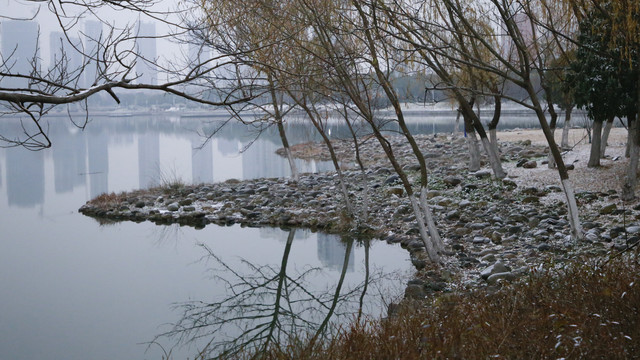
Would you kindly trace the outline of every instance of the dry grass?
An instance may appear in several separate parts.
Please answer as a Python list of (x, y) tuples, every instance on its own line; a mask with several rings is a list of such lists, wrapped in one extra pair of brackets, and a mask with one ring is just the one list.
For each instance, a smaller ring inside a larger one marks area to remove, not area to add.
[(104, 207), (113, 206), (119, 205), (125, 198), (123, 194), (117, 194), (113, 192), (111, 193), (104, 193), (96, 197), (89, 202), (93, 205), (98, 206)]
[(442, 296), (425, 305), (419, 305), (390, 319), (352, 325), (349, 329), (342, 331), (331, 342), (310, 346), (306, 341), (294, 341), (294, 346), (275, 348), (266, 353), (246, 353), (245, 358), (274, 359), (559, 359), (631, 359), (640, 357), (640, 267), (635, 259), (627, 258), (599, 266), (591, 261), (583, 261), (567, 264), (547, 264), (551, 270), (536, 272), (521, 283), (504, 287), (501, 291), (490, 295), (482, 292), (460, 295)]

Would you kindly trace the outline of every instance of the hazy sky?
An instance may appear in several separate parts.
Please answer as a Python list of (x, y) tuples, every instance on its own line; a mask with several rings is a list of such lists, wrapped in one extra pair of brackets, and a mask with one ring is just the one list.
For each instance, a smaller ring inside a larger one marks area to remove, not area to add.
[[(0, 16), (24, 19), (32, 17), (34, 14), (38, 14), (35, 20), (39, 23), (40, 31), (40, 42), (41, 56), (45, 64), (48, 64), (50, 57), (50, 49), (49, 36), (52, 31), (60, 31), (60, 26), (57, 19), (49, 8), (49, 2), (36, 2), (21, 0), (0, 0)], [(85, 14), (82, 21), (74, 27), (72, 37), (82, 37), (77, 33), (84, 29), (83, 20), (95, 20), (99, 19), (108, 24), (121, 28), (139, 21), (156, 22), (156, 35), (161, 36), (170, 32), (170, 27), (143, 14), (130, 11), (117, 11), (105, 6), (97, 9), (95, 14)], [(180, 48), (167, 40), (158, 39), (157, 47), (159, 56), (166, 58), (180, 58)], [(159, 1), (159, 5), (153, 9), (164, 11), (175, 8), (177, 1), (172, 0), (168, 1)], [(68, 15), (74, 15), (79, 13), (79, 7), (65, 6)], [(107, 29), (107, 25), (103, 25), (103, 32)], [(59, 2), (55, 1), (56, 6), (59, 6)], [(0, 21), (7, 19), (0, 17)]]

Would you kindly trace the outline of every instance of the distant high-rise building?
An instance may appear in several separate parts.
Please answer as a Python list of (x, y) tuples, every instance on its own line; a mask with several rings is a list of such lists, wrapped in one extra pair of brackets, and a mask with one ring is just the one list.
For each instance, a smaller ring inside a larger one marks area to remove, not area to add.
[(83, 40), (84, 48), (84, 52), (86, 57), (85, 61), (87, 64), (84, 73), (83, 87), (87, 88), (98, 82), (98, 76), (95, 59), (97, 58), (100, 50), (100, 44), (102, 36), (102, 23), (94, 20), (87, 20), (84, 24), (84, 36)]
[[(532, 27), (532, 22), (528, 15), (524, 13), (517, 13), (513, 15), (513, 20), (518, 32), (519, 32), (525, 45), (529, 51), (532, 51), (532, 47), (535, 39), (534, 36), (534, 27)], [(515, 47), (514, 41), (506, 30), (506, 26), (504, 23), (501, 32), (501, 38), (502, 56), (503, 56), (513, 62), (518, 60), (517, 50)]]
[(49, 41), (50, 39), (50, 58), (49, 69), (52, 69), (56, 68), (55, 74), (59, 74), (60, 71), (65, 71), (71, 78), (67, 77), (69, 81), (73, 81), (78, 77), (82, 63), (82, 57), (77, 49), (81, 49), (81, 44), (78, 38), (67, 38), (64, 33), (56, 31), (50, 33)]
[[(33, 21), (3, 20), (0, 24), (0, 36), (1, 40), (0, 53), (1, 55), (0, 62), (3, 72), (8, 72), (11, 74), (30, 75), (34, 67), (38, 68), (38, 50), (37, 46), (38, 40), (38, 23)], [(28, 79), (10, 77), (6, 77), (0, 80), (0, 85), (9, 88), (26, 88), (29, 82)]]
[(139, 58), (136, 64), (136, 70), (138, 77), (138, 83), (147, 84), (157, 84), (157, 69), (155, 65), (157, 58), (155, 23), (140, 22), (138, 26), (137, 37), (137, 49)]

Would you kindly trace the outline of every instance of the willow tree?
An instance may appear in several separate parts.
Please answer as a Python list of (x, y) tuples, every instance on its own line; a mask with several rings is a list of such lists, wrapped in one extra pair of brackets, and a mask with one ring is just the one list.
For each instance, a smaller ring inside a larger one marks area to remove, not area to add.
[[(373, 19), (372, 15), (360, 2), (322, 1), (299, 0), (299, 8), (303, 10), (319, 46), (308, 49), (312, 55), (325, 64), (326, 72), (324, 76), (334, 84), (334, 88), (350, 100), (361, 118), (366, 122), (396, 172), (411, 203), (420, 235), (430, 260), (439, 264), (440, 258), (439, 254), (445, 247), (439, 235), (426, 199), (427, 183), (427, 172), (426, 161), (404, 121), (404, 116), (397, 96), (391, 84), (390, 75), (396, 62), (387, 52), (386, 41), (377, 30), (378, 23)], [(393, 106), (402, 135), (407, 139), (420, 166), (420, 191), (416, 194), (407, 174), (390, 143), (383, 133), (382, 125), (375, 113), (375, 102), (380, 95), (384, 96)]]
[[(484, 2), (475, 2), (456, 0), (430, 1), (409, 9), (407, 3), (391, 8), (380, 1), (376, 3), (387, 8), (385, 12), (390, 22), (397, 28), (396, 35), (414, 46), (415, 50), (424, 54), (424, 59), (435, 66), (440, 66), (437, 58), (444, 58), (461, 66), (469, 66), (493, 73), (525, 90), (531, 102), (526, 102), (521, 99), (508, 98), (534, 111), (539, 122), (557, 166), (561, 184), (567, 201), (568, 215), (573, 238), (578, 239), (583, 236), (573, 187), (559, 149), (555, 142), (552, 131), (546, 118), (545, 105), (535, 87), (534, 79), (540, 72), (540, 63), (536, 57), (540, 55), (539, 48), (533, 46), (534, 31), (544, 31), (544, 27), (527, 25), (526, 21), (531, 22), (525, 10), (530, 7), (528, 1), (515, 1), (491, 0)], [(448, 40), (452, 36), (461, 36), (466, 39), (465, 44), (478, 47), (490, 54), (488, 58), (475, 56), (475, 52)], [(497, 26), (499, 30), (488, 32), (486, 28), (477, 22), (478, 17)], [(427, 16), (435, 11), (448, 15), (435, 20)], [(499, 42), (502, 46), (496, 47), (496, 36), (504, 40)]]
[(293, 2), (254, 1), (244, 0), (233, 2), (218, 0), (201, 2), (202, 17), (199, 25), (192, 26), (198, 39), (217, 52), (234, 60), (236, 70), (230, 73), (236, 77), (231, 82), (237, 82), (239, 88), (254, 95), (257, 101), (244, 103), (241, 109), (231, 108), (232, 113), (244, 122), (241, 112), (249, 110), (261, 112), (266, 115), (257, 121), (265, 121), (276, 126), (289, 163), (293, 179), (298, 180), (298, 171), (291, 151), (284, 124), (286, 113), (293, 109), (284, 102), (285, 91), (278, 82), (274, 73), (286, 55), (286, 47), (291, 31), (284, 30), (292, 25), (292, 19), (297, 11)]
[[(388, 4), (383, 1), (371, 0), (371, 7), (379, 9), (380, 16), (384, 16), (384, 22), (391, 24), (390, 35), (406, 45), (407, 51), (411, 51), (414, 61), (419, 61), (434, 72), (453, 95), (460, 106), (460, 111), (470, 119), (474, 129), (480, 137), (484, 149), (488, 156), (490, 164), (496, 178), (502, 179), (506, 176), (497, 153), (493, 149), (478, 116), (474, 111), (472, 102), (473, 96), (467, 96), (481, 93), (480, 78), (485, 70), (473, 65), (473, 59), (481, 57), (488, 61), (484, 56), (491, 53), (486, 51), (483, 45), (463, 33), (464, 24), (459, 21), (457, 13), (449, 13), (448, 9), (437, 4), (429, 2), (418, 4), (414, 7), (407, 3), (400, 3)], [(464, 13), (470, 23), (482, 27), (483, 36), (490, 33), (489, 28), (477, 16), (471, 15), (465, 8)], [(458, 77), (460, 73), (468, 75), (469, 83), (461, 82)]]

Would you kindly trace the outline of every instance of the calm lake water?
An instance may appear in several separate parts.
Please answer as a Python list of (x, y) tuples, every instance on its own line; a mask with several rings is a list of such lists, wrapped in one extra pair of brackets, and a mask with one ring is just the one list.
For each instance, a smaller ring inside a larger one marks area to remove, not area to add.
[[(0, 149), (0, 359), (160, 359), (164, 354), (160, 346), (147, 344), (175, 324), (199, 313), (206, 304), (219, 303), (218, 313), (207, 319), (213, 324), (204, 331), (214, 331), (216, 322), (222, 324), (221, 330), (190, 345), (176, 346), (177, 337), (159, 337), (157, 342), (176, 359), (193, 358), (204, 342), (232, 340), (241, 330), (260, 322), (228, 322), (243, 305), (251, 305), (252, 314), (265, 315), (277, 308), (278, 286), (284, 288), (296, 316), (280, 315), (283, 331), (321, 324), (331, 312), (334, 323), (345, 323), (361, 310), (364, 315), (380, 316), (391, 296), (401, 294), (411, 267), (406, 250), (381, 242), (359, 243), (309, 231), (208, 226), (201, 231), (186, 227), (128, 223), (101, 225), (76, 211), (82, 204), (101, 193), (131, 190), (178, 179), (188, 183), (217, 182), (233, 178), (242, 179), (289, 176), (287, 161), (273, 153), (281, 146), (276, 131), (269, 130), (256, 140), (254, 128), (232, 123), (220, 130), (205, 146), (199, 132), (209, 132), (219, 126), (219, 119), (137, 116), (129, 117), (96, 117), (83, 132), (73, 127), (67, 119), (52, 117), (49, 121), (53, 148), (33, 153), (22, 148)], [(416, 133), (451, 132), (453, 118), (445, 116), (430, 118), (417, 114), (409, 118)], [(317, 139), (309, 126), (299, 124), (288, 126), (292, 144)], [(330, 170), (328, 162), (298, 162), (301, 172)], [(524, 117), (505, 122), (510, 127), (536, 127), (536, 119)], [(245, 292), (243, 297), (231, 298), (230, 286), (239, 292), (257, 284), (257, 290)], [(337, 124), (331, 128), (333, 137), (347, 136), (345, 129)], [(0, 123), (0, 134), (15, 132), (15, 124)]]

